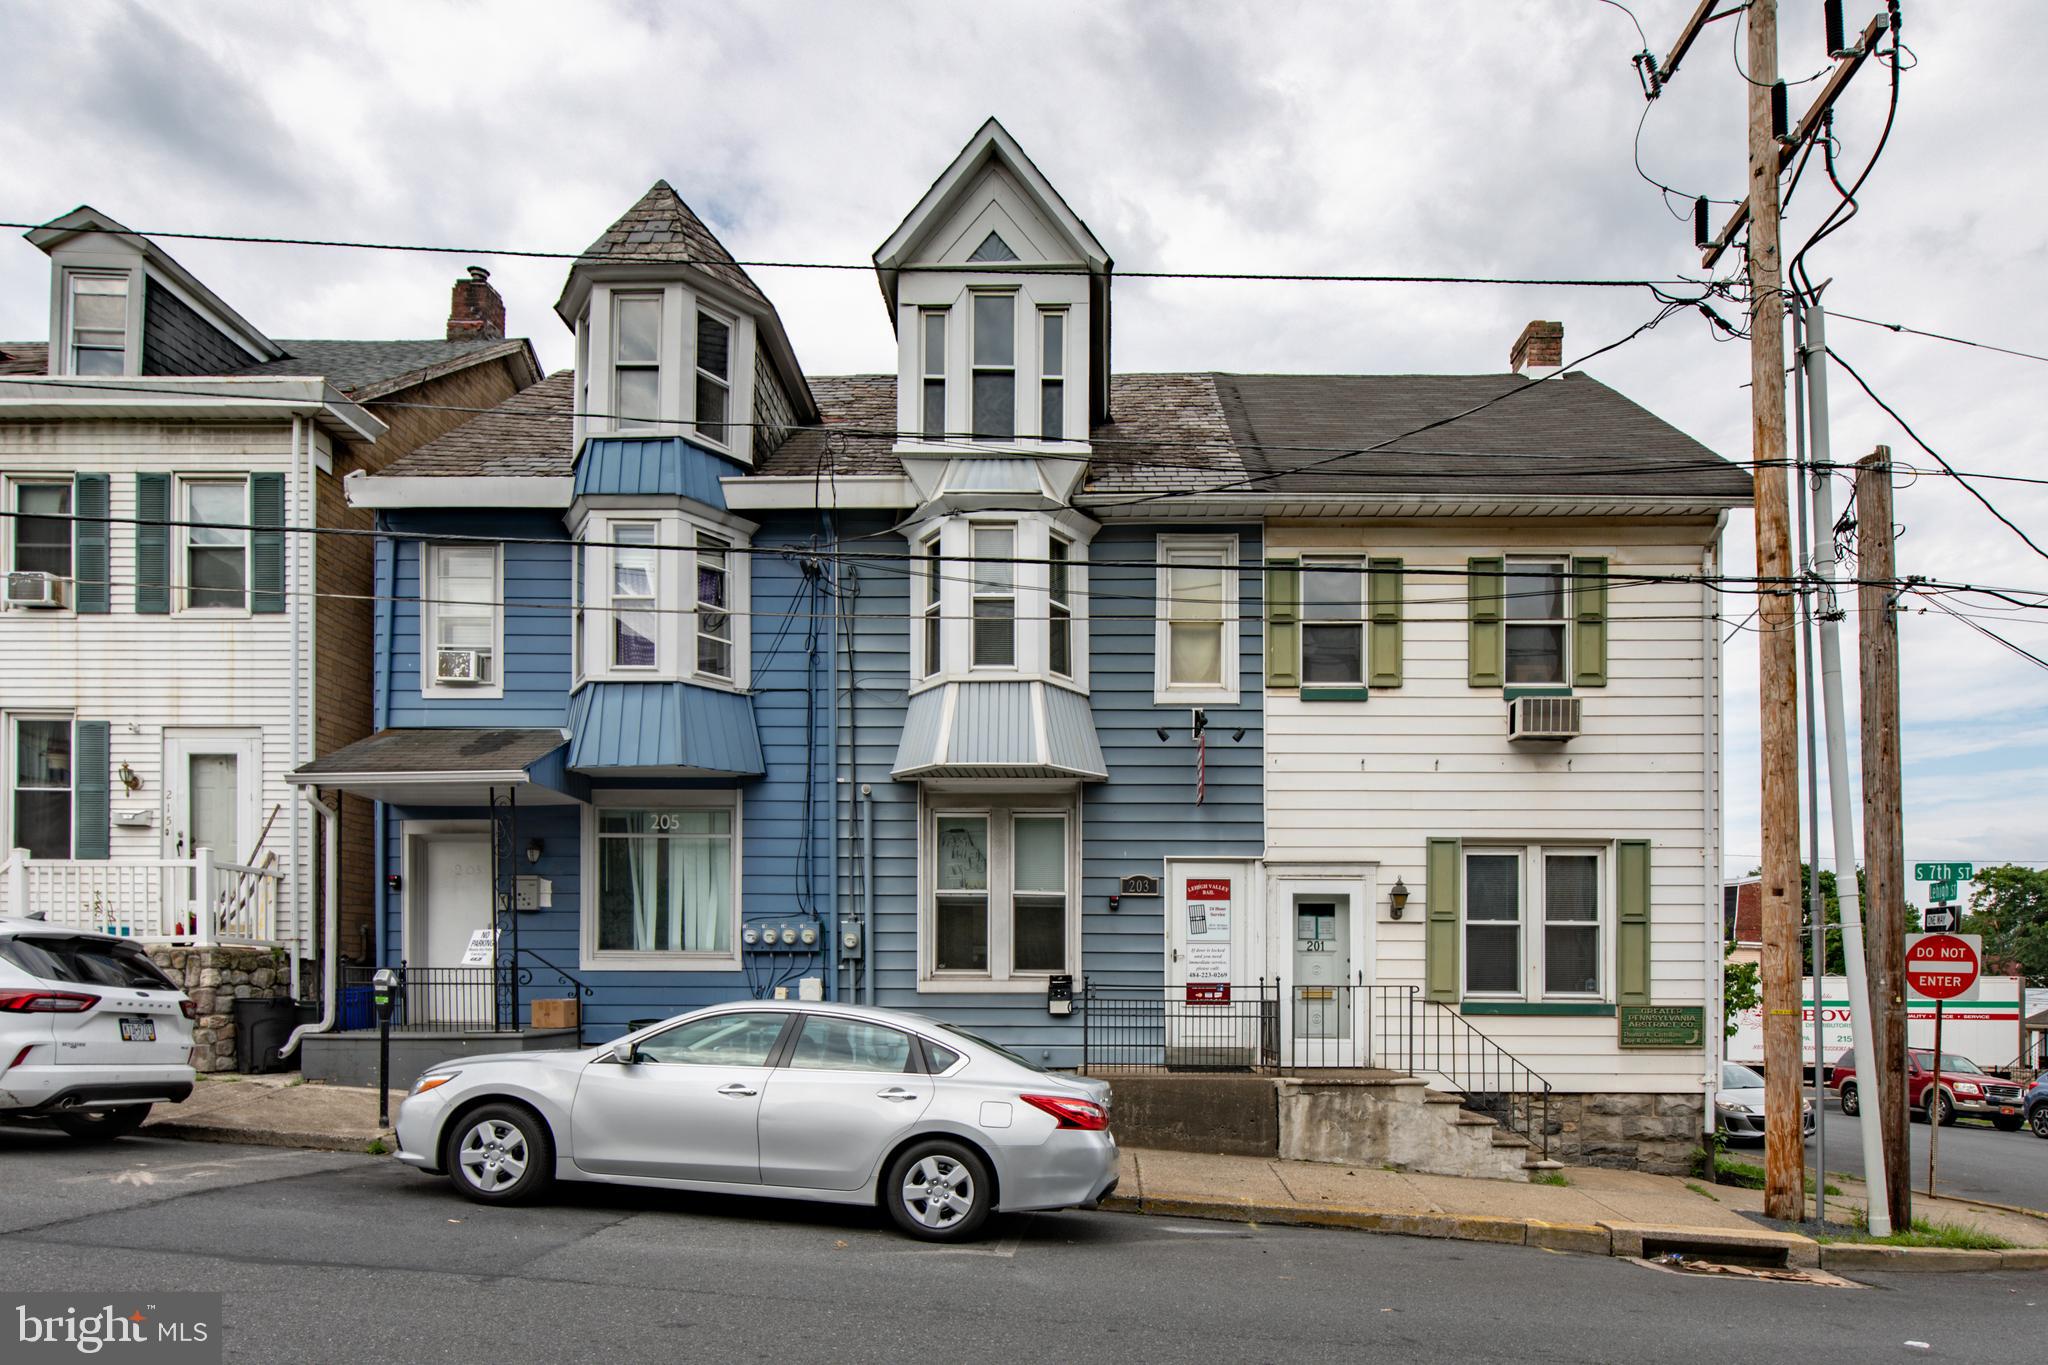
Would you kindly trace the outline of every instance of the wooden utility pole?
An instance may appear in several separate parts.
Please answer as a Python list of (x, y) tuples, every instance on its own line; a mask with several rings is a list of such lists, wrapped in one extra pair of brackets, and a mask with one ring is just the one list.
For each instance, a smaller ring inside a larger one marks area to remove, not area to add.
[(1804, 1146), (1801, 1120), (1802, 1066), (1796, 630), (1789, 518), (1779, 180), (1782, 146), (1773, 132), (1772, 88), (1779, 79), (1776, 0), (1752, 0), (1748, 10), (1749, 219), (1748, 262), (1751, 297), (1752, 419), (1757, 572), (1759, 588), (1761, 780), (1763, 1057), (1766, 1086), (1765, 1215), (1796, 1223), (1804, 1214)]
[(1883, 1138), (1887, 1193), (1893, 1228), (1911, 1227), (1910, 1188), (1907, 1169), (1909, 1118), (1904, 1070), (1907, 1034), (1904, 970), (1904, 880), (1897, 624), (1891, 584), (1896, 577), (1890, 449), (1881, 445), (1858, 463), (1855, 497), (1858, 545), (1859, 611), (1866, 969), (1879, 1074), (1874, 1114), (1867, 1106), (1863, 1122), (1878, 1122)]

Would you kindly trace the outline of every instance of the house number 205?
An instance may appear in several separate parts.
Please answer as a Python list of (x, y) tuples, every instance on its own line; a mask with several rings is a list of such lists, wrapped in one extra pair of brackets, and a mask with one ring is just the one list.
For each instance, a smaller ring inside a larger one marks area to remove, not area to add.
[(655, 813), (650, 816), (650, 825), (653, 832), (680, 832), (684, 826), (680, 814), (674, 813)]

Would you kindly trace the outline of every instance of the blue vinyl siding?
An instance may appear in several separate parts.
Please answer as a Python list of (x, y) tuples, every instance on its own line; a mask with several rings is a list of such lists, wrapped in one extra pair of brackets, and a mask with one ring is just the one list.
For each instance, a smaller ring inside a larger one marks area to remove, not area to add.
[[(1164, 986), (1164, 899), (1130, 902), (1117, 914), (1106, 907), (1124, 874), (1162, 876), (1165, 857), (1255, 857), (1263, 854), (1262, 542), (1256, 525), (1238, 527), (1241, 700), (1239, 706), (1209, 706), (1207, 801), (1194, 806), (1194, 753), (1187, 709), (1152, 703), (1156, 535), (1180, 530), (1213, 535), (1219, 527), (1105, 528), (1089, 552), (1091, 709), (1110, 780), (1082, 786), (1082, 943), (1084, 973), (1100, 986)], [(1080, 1018), (1053, 1018), (1040, 994), (918, 994), (917, 784), (889, 778), (907, 710), (909, 592), (906, 576), (879, 567), (861, 569), (848, 627), (853, 653), (846, 665), (852, 683), (840, 719), (845, 786), (840, 884), (850, 892), (861, 882), (858, 789), (865, 783), (874, 791), (875, 867), (874, 920), (869, 928), (877, 1003), (949, 1020), (1062, 1066), (1079, 1063)], [(848, 516), (839, 532), (846, 543), (869, 543), (900, 555), (907, 547), (903, 540), (861, 540), (887, 531), (882, 521)], [(1172, 736), (1162, 744), (1155, 731), (1164, 724)]]
[[(560, 726), (566, 724), (571, 676), (571, 622), (572, 550), (559, 518), (546, 513), (446, 513), (386, 515), (383, 529), (411, 533), (379, 547), (376, 591), (389, 610), (378, 613), (378, 714), (387, 726)], [(422, 697), (421, 541), (412, 537), (440, 535), (500, 535), (559, 541), (555, 544), (506, 543), (503, 555), (503, 598), (506, 602), (504, 658), (500, 662), (503, 697)]]

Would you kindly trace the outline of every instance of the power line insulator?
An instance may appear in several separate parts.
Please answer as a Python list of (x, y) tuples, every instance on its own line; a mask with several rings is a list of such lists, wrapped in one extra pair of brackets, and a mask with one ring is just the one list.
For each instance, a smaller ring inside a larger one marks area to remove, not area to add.
[(1782, 141), (1786, 139), (1789, 131), (1788, 112), (1788, 95), (1786, 83), (1780, 79), (1771, 87), (1771, 122), (1772, 134), (1775, 139)]
[(1710, 210), (1708, 197), (1700, 196), (1695, 199), (1693, 207), (1693, 225), (1696, 245), (1704, 250), (1711, 242), (1709, 219)]
[(1833, 58), (1840, 58), (1851, 54), (1846, 47), (1842, 0), (1824, 0), (1825, 41), (1828, 54)]

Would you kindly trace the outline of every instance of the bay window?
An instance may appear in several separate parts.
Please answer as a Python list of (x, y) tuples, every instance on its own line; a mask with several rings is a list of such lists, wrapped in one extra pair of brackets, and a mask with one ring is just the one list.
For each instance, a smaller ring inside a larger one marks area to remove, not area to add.
[(649, 522), (612, 523), (611, 625), (611, 665), (615, 668), (653, 669), (657, 663), (658, 618), (657, 609), (657, 525)]
[(486, 544), (439, 544), (427, 546), (425, 592), (426, 633), (433, 652), (423, 671), (423, 681), (430, 690), (442, 684), (489, 687), (497, 683), (501, 632), (498, 547)]
[(1016, 662), (1016, 599), (1015, 582), (1016, 532), (1012, 526), (975, 526), (972, 533), (974, 564), (972, 586), (972, 666), (977, 667), (1013, 667)]
[(598, 807), (594, 813), (594, 912), (586, 919), (585, 954), (604, 960), (640, 958), (669, 959), (681, 966), (693, 957), (724, 966), (734, 953), (738, 899), (736, 884), (737, 808), (725, 804), (709, 806)]
[(654, 425), (660, 415), (660, 361), (663, 299), (660, 293), (615, 294), (612, 299), (613, 329), (612, 369), (613, 387), (611, 407), (616, 428)]
[(1237, 537), (1162, 536), (1158, 538), (1158, 593), (1155, 650), (1155, 704), (1178, 704), (1236, 701), (1238, 692), (1236, 563)]
[(984, 799), (955, 795), (937, 797), (924, 825), (925, 881), (929, 889), (923, 923), (925, 982), (944, 988), (947, 981), (1006, 982), (1024, 977), (1026, 989), (1042, 989), (1044, 975), (1072, 971), (1077, 930), (1073, 895), (1074, 813), (1069, 799), (1022, 796)]
[(972, 361), (972, 434), (976, 440), (1012, 440), (1016, 433), (1016, 295), (1007, 293), (973, 294)]
[(920, 609), (923, 655), (923, 677), (932, 677), (943, 671), (942, 556), (940, 552), (940, 534), (936, 531), (922, 543), (922, 604)]
[(1045, 440), (1062, 440), (1064, 421), (1064, 372), (1066, 311), (1047, 309), (1040, 312), (1041, 364), (1040, 435)]
[(921, 393), (922, 437), (929, 442), (940, 442), (946, 437), (946, 333), (947, 311), (942, 309), (928, 309), (921, 312), (922, 389)]
[(1069, 542), (1058, 536), (1051, 536), (1049, 542), (1048, 602), (1049, 610), (1048, 660), (1051, 673), (1065, 677), (1072, 677), (1073, 628), (1071, 594), (1071, 547)]
[(250, 519), (247, 480), (190, 480), (184, 483), (184, 533), (185, 605), (190, 609), (244, 609), (247, 603), (249, 525)]
[(1594, 849), (1535, 845), (1514, 847), (1467, 847), (1464, 852), (1463, 947), (1465, 996), (1482, 998), (1600, 1000), (1606, 989), (1606, 920), (1602, 856)]
[(1568, 591), (1565, 564), (1561, 559), (1510, 559), (1506, 563), (1503, 611), (1505, 622), (1505, 683), (1510, 684), (1562, 684), (1569, 681), (1566, 656)]
[(68, 276), (68, 317), (69, 373), (76, 375), (122, 375), (126, 372), (129, 290), (128, 275), (75, 273)]
[(727, 444), (731, 383), (731, 324), (718, 317), (700, 310), (696, 322), (696, 431), (707, 440), (722, 445)]
[(696, 557), (696, 672), (722, 680), (730, 680), (733, 675), (733, 631), (730, 602), (729, 541), (702, 531), (697, 534)]
[(1363, 561), (1356, 559), (1304, 560), (1301, 566), (1301, 683), (1305, 686), (1319, 684), (1364, 685), (1366, 660)]

